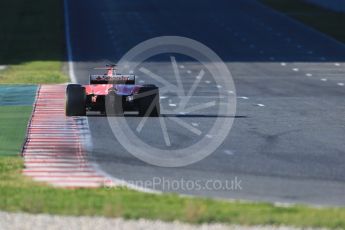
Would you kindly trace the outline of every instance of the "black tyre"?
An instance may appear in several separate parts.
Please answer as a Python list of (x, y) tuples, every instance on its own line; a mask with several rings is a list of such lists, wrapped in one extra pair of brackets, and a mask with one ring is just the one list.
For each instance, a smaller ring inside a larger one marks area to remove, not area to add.
[(118, 95), (114, 92), (109, 92), (109, 93), (106, 97), (105, 101), (106, 109), (105, 107), (106, 115), (109, 116), (123, 116), (123, 111), (122, 96)]
[(156, 117), (160, 116), (159, 92), (159, 88), (153, 85), (145, 85), (139, 89), (139, 97), (137, 101), (139, 116), (143, 116)]
[(66, 116), (85, 116), (86, 114), (86, 97), (85, 88), (80, 85), (76, 84), (71, 84), (67, 86), (66, 93), (65, 112)]

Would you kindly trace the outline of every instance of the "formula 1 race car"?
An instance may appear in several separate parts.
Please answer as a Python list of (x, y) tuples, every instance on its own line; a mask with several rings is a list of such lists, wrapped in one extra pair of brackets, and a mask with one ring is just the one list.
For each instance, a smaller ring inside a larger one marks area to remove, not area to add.
[(102, 75), (90, 75), (90, 84), (86, 85), (74, 84), (68, 84), (66, 91), (66, 99), (65, 112), (66, 116), (85, 116), (87, 111), (99, 111), (103, 114), (106, 114), (112, 116), (122, 116), (125, 111), (138, 111), (139, 116), (149, 116), (156, 117), (160, 115), (159, 90), (157, 86), (149, 84), (139, 85), (135, 84), (135, 75), (125, 75), (116, 73), (116, 65), (106, 65), (106, 68), (95, 68), (98, 69), (104, 69), (108, 72)]

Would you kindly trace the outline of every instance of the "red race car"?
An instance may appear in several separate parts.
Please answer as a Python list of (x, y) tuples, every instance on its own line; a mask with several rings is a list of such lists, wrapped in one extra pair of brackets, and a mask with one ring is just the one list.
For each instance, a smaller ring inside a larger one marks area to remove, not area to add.
[(156, 117), (160, 115), (159, 90), (157, 86), (149, 84), (139, 85), (135, 83), (135, 75), (125, 75), (116, 73), (116, 65), (106, 65), (106, 68), (95, 68), (98, 69), (104, 69), (108, 71), (102, 75), (90, 75), (90, 84), (86, 85), (74, 84), (68, 84), (66, 91), (66, 101), (65, 112), (66, 116), (85, 116), (87, 111), (99, 111), (103, 114), (122, 116), (125, 111), (138, 111), (139, 116), (149, 116)]

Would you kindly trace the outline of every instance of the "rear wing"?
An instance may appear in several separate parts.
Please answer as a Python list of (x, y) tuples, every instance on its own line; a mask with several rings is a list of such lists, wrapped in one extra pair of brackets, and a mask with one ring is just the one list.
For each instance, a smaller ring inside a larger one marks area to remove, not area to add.
[(111, 76), (107, 75), (90, 75), (90, 84), (135, 84), (135, 75), (126, 75), (119, 74)]

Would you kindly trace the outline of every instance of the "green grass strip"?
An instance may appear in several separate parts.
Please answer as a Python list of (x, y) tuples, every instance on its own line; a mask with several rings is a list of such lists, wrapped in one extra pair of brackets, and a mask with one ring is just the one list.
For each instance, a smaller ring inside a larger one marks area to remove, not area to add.
[(215, 222), (246, 225), (286, 225), (302, 227), (310, 227), (345, 228), (345, 208), (314, 208), (303, 206), (279, 207), (266, 203), (252, 203), (220, 201), (200, 198), (187, 198), (172, 194), (159, 195), (143, 193), (121, 188), (77, 189), (63, 189), (53, 188), (42, 184), (34, 183), (20, 174), (22, 167), (22, 160), (18, 157), (0, 157), (0, 209), (12, 212), (24, 211), (30, 213), (43, 213), (78, 216), (83, 215), (92, 216), (123, 217), (127, 219), (137, 219), (141, 218), (152, 219), (160, 219), (166, 221), (172, 221), (177, 220), (192, 223), (210, 223)]
[(21, 149), (24, 139), (26, 131), (27, 123), (30, 116), (32, 110), (32, 106), (0, 106), (0, 156), (7, 155), (16, 155), (20, 153)]

